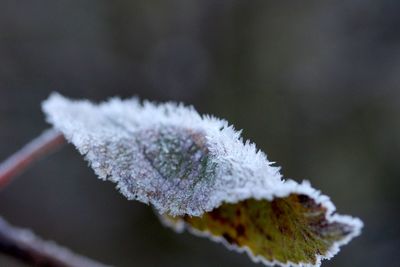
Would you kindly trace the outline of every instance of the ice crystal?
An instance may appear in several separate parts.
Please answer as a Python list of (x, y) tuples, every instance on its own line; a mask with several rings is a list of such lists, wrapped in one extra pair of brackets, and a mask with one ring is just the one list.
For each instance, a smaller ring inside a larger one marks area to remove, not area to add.
[(319, 266), (321, 259), (328, 258), (337, 252), (340, 245), (344, 244), (359, 233), (362, 226), (361, 220), (334, 214), (335, 208), (330, 200), (305, 182), (299, 184), (292, 180), (283, 180), (278, 167), (274, 167), (263, 152), (257, 150), (254, 144), (242, 140), (239, 133), (224, 120), (198, 114), (194, 108), (172, 103), (158, 104), (146, 101), (142, 103), (136, 98), (125, 100), (114, 98), (97, 105), (85, 100), (75, 102), (55, 93), (43, 103), (43, 109), (47, 116), (47, 120), (65, 135), (66, 139), (75, 145), (101, 179), (114, 181), (122, 194), (128, 198), (151, 204), (161, 216), (163, 222), (179, 231), (186, 228), (195, 233), (208, 236), (236, 250), (245, 251), (256, 261), (284, 266)]

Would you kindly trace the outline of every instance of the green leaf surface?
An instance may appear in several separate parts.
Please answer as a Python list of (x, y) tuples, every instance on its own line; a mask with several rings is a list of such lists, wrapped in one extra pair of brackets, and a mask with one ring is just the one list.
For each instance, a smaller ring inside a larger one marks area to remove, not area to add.
[(328, 210), (322, 204), (318, 204), (305, 194), (292, 194), (282, 198), (276, 198), (272, 201), (264, 200), (248, 199), (234, 204), (226, 203), (212, 211), (198, 217), (185, 216), (177, 218), (170, 217), (166, 218), (175, 224), (182, 222), (196, 233), (205, 233), (215, 240), (223, 242), (229, 247), (247, 251), (253, 258), (268, 264), (278, 263), (282, 265), (289, 264), (296, 266), (307, 265), (319, 265), (321, 256), (329, 255), (335, 244), (346, 239), (355, 230), (353, 226), (344, 222), (330, 221), (326, 217)]

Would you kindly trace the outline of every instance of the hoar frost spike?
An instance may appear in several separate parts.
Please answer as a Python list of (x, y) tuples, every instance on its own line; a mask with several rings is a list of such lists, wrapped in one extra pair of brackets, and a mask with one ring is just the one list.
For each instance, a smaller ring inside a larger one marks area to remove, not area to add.
[(135, 98), (124, 100), (113, 98), (106, 102), (95, 104), (85, 100), (75, 101), (54, 93), (42, 104), (49, 123), (64, 134), (67, 140), (75, 145), (101, 179), (113, 181), (124, 196), (152, 205), (164, 223), (178, 231), (186, 230), (222, 243), (234, 250), (247, 252), (252, 259), (268, 265), (291, 266), (320, 266), (322, 259), (328, 259), (338, 252), (340, 246), (345, 244), (360, 233), (363, 224), (359, 219), (336, 214), (334, 205), (327, 196), (322, 195), (307, 182), (297, 183), (292, 180), (283, 180), (278, 168), (273, 166), (264, 153), (257, 150), (254, 144), (242, 140), (239, 133), (225, 121), (209, 116), (201, 116), (193, 108), (172, 103), (160, 104), (141, 102)]

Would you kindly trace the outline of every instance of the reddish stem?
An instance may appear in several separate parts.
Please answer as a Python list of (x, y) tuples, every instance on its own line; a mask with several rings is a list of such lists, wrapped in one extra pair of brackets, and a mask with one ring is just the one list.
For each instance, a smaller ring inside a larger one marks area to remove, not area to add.
[(66, 142), (62, 134), (54, 129), (48, 129), (39, 136), (27, 144), (21, 149), (0, 164), (0, 189), (6, 185), (16, 176), (26, 169), (33, 163), (44, 156), (52, 152), (58, 148)]
[(0, 252), (7, 254), (33, 266), (40, 267), (111, 267), (82, 256), (78, 255), (66, 248), (62, 247), (51, 241), (45, 241), (26, 229), (17, 228), (10, 225), (0, 217)]
[[(45, 241), (41, 239), (28, 230), (16, 228), (10, 225), (0, 217), (0, 252), (12, 256), (33, 266), (48, 267), (105, 267), (107, 266), (85, 257), (75, 254), (69, 250), (56, 244), (51, 241)], [(26, 169), (32, 164), (44, 156), (52, 152), (67, 142), (61, 133), (54, 129), (50, 129), (45, 131), (39, 136), (30, 142), (2, 163), (0, 165), (0, 189), (10, 182), (16, 176)]]

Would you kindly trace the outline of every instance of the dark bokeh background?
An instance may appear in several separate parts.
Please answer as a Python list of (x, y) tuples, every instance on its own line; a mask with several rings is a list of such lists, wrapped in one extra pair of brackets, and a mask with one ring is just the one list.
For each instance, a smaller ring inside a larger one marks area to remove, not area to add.
[[(226, 118), (267, 153), (270, 159), (279, 163), (285, 176), (298, 180), (309, 179), (313, 185), (332, 198), (340, 212), (361, 217), (366, 225), (362, 235), (347, 246), (331, 261), (324, 262), (324, 266), (395, 266), (400, 260), (399, 202), (400, 198), (400, 166), (398, 160), (400, 148), (400, 2), (392, 0), (374, 1), (237, 1), (219, 0), (125, 1), (83, 0), (2, 1), (0, 6), (0, 159), (5, 158), (47, 127), (39, 104), (54, 90), (71, 97), (101, 100), (117, 95), (123, 97), (134, 96), (159, 101), (172, 100), (194, 105), (198, 111)], [(139, 203), (125, 200), (110, 184), (98, 180), (72, 146), (68, 147), (35, 165), (0, 193), (0, 214), (16, 225), (30, 228), (45, 238), (54, 240), (86, 255), (117, 266), (254, 266), (247, 257), (228, 251), (221, 245), (187, 234), (176, 234), (161, 226), (149, 207)], [(24, 266), (0, 255), (0, 266)]]

